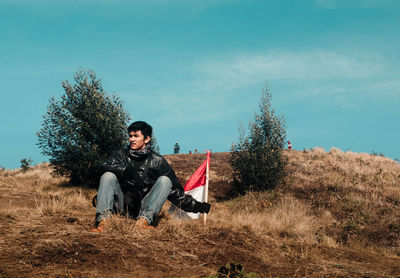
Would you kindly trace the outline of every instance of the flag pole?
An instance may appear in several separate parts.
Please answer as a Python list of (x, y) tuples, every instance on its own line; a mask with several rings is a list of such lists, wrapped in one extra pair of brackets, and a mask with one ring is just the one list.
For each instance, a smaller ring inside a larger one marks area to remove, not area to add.
[[(204, 195), (205, 193), (204, 201), (207, 202), (208, 202), (208, 194), (209, 176), (209, 166), (210, 160), (209, 158), (210, 154), (210, 150), (208, 150), (207, 157), (206, 177), (206, 181)], [(207, 215), (205, 212), (203, 215), (203, 223), (206, 227)]]

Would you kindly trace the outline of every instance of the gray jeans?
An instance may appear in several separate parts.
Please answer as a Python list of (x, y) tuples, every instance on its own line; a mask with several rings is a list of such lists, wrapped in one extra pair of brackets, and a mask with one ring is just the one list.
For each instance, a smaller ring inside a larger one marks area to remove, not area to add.
[[(119, 212), (124, 212), (124, 194), (115, 174), (111, 172), (105, 172), (101, 177), (97, 196), (96, 217), (96, 223), (108, 217), (110, 213), (115, 212), (114, 207)], [(151, 224), (155, 216), (157, 216), (166, 200), (172, 187), (172, 181), (166, 176), (160, 176), (149, 192), (144, 197), (141, 202), (139, 216), (144, 218)]]

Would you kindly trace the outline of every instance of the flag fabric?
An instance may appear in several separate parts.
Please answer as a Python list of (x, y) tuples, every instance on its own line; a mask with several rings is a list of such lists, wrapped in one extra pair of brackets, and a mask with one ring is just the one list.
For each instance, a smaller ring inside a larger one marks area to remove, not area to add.
[[(202, 202), (206, 202), (207, 196), (207, 189), (205, 188), (207, 183), (207, 169), (210, 164), (210, 158), (211, 152), (207, 152), (207, 157), (190, 178), (184, 187), (185, 194), (190, 195), (198, 201)], [(197, 219), (200, 217), (200, 213), (194, 213), (186, 212), (173, 205), (172, 204), (169, 210), (169, 213), (179, 218), (186, 219)]]

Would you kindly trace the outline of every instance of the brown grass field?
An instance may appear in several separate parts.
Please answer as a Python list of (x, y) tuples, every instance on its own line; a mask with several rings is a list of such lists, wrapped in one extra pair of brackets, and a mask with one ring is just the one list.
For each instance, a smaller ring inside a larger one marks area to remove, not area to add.
[[(93, 234), (90, 230), (93, 225), (95, 210), (91, 204), (91, 198), (96, 194), (96, 190), (71, 187), (64, 179), (53, 177), (47, 164), (37, 165), (25, 172), (18, 170), (0, 170), (0, 277), (208, 277), (215, 274), (219, 267), (230, 262), (238, 262), (249, 272), (255, 272), (260, 277), (400, 277), (400, 164), (388, 158), (333, 149), (327, 152), (320, 148), (305, 151), (285, 150), (285, 154), (288, 158), (288, 177), (277, 189), (262, 193), (252, 193), (232, 199), (226, 198), (231, 183), (231, 170), (228, 163), (229, 153), (212, 153), (210, 173), (210, 200), (212, 207), (205, 227), (202, 220), (186, 221), (171, 218), (167, 213), (168, 203), (164, 205), (155, 231), (141, 232), (135, 230), (135, 221), (115, 215), (111, 219), (111, 228), (100, 234)], [(204, 154), (179, 154), (166, 156), (183, 184), (205, 158)]]

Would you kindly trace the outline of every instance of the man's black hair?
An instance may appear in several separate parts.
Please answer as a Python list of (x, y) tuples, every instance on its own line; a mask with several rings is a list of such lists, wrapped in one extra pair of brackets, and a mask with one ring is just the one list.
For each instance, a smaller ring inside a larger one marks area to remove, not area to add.
[(132, 131), (139, 131), (139, 129), (144, 136), (144, 138), (151, 137), (152, 137), (152, 128), (150, 125), (143, 121), (134, 121), (128, 128), (128, 133), (130, 133)]

